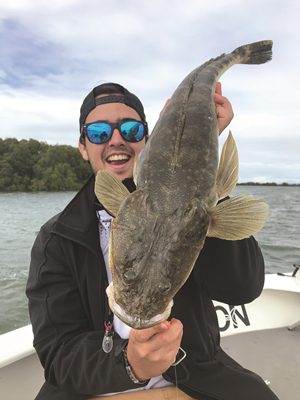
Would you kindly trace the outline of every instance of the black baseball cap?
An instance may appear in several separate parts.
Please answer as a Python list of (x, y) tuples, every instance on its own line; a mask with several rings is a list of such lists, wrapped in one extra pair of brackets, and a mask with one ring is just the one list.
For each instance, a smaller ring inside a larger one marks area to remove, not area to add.
[[(147, 121), (146, 120), (143, 105), (137, 96), (130, 92), (124, 87), (119, 84), (110, 82), (111, 83), (106, 83), (96, 86), (85, 98), (80, 109), (79, 128), (81, 132), (87, 116), (97, 105), (109, 103), (113, 103), (118, 102), (123, 103), (137, 111), (143, 122)], [(103, 94), (108, 95), (99, 98), (98, 96)]]

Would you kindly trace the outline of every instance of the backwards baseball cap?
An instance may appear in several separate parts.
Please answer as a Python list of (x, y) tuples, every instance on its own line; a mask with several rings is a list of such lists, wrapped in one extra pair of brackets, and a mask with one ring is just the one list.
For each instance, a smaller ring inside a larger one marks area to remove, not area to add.
[[(94, 108), (98, 105), (109, 103), (123, 103), (128, 106), (134, 109), (140, 116), (142, 121), (145, 123), (146, 119), (143, 106), (141, 102), (137, 96), (130, 92), (122, 86), (116, 83), (105, 83), (95, 87), (85, 98), (80, 109), (79, 127), (81, 132), (87, 116)], [(107, 95), (102, 97), (96, 97), (100, 95)]]

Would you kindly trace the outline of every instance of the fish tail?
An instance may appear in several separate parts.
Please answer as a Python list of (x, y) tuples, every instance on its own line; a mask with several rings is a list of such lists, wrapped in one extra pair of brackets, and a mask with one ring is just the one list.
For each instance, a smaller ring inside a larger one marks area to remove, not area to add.
[(273, 43), (272, 40), (265, 40), (263, 41), (256, 42), (242, 46), (241, 46), (234, 50), (232, 54), (239, 58), (239, 63), (244, 64), (261, 64), (271, 60), (272, 56), (272, 47)]

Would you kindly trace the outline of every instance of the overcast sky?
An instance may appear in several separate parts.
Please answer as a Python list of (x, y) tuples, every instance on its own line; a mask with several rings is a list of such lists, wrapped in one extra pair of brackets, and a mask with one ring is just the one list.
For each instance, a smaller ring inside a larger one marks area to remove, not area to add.
[(212, 2), (200, 0), (22, 0), (0, 0), (0, 137), (33, 138), (50, 143), (77, 145), (79, 109), (83, 98), (97, 84), (109, 81), (121, 83), (139, 96), (144, 104), (150, 128), (154, 126), (164, 102), (173, 92), (181, 81), (190, 71), (210, 58), (230, 52), (240, 45), (269, 38), (274, 41), (272, 62), (257, 66), (237, 65), (228, 70), (221, 78), (223, 94), (229, 98), (234, 108), (235, 117), (230, 126), (238, 145), (240, 161), (240, 181), (253, 181), (300, 182), (300, 119), (299, 112), (300, 30), (299, 26), (300, 4), (297, 0), (216, 0)]

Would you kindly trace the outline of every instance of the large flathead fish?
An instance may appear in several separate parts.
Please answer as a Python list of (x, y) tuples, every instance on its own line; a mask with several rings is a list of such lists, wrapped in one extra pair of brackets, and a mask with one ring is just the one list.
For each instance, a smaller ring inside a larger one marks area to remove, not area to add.
[(107, 290), (111, 309), (124, 322), (134, 328), (147, 328), (169, 317), (173, 297), (187, 279), (203, 246), (206, 236), (211, 236), (228, 240), (239, 240), (254, 234), (263, 227), (267, 214), (267, 204), (250, 196), (236, 196), (217, 204), (219, 200), (228, 195), (236, 184), (238, 177), (238, 155), (231, 133), (224, 145), (218, 167), (218, 128), (213, 94), (217, 80), (230, 67), (235, 64), (260, 64), (272, 59), (272, 41), (262, 41), (240, 47), (229, 54), (224, 54), (207, 62), (190, 73), (176, 89), (165, 111), (160, 117), (139, 159), (135, 169), (135, 181), (138, 189), (130, 194), (122, 183), (106, 171), (99, 171), (96, 178), (95, 191), (99, 200), (114, 217), (111, 230), (109, 262), (112, 275), (112, 283)]

